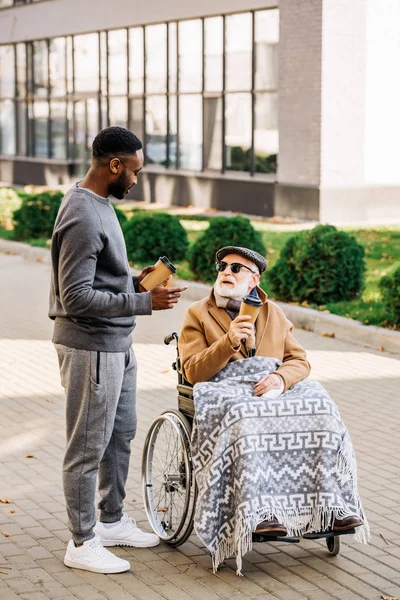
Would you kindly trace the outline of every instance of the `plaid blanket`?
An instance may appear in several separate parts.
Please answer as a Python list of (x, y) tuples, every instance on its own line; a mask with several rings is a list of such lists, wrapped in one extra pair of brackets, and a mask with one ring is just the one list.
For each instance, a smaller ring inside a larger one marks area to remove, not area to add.
[(241, 574), (242, 556), (252, 548), (252, 533), (259, 522), (275, 517), (286, 526), (289, 535), (297, 536), (306, 533), (325, 531), (332, 526), (333, 520), (356, 514), (364, 519), (364, 526), (357, 528), (355, 538), (365, 543), (369, 537), (369, 530), (357, 489), (356, 461), (350, 437), (340, 417), (338, 409), (322, 385), (308, 379), (298, 383), (275, 400), (254, 396), (254, 384), (264, 376), (276, 370), (281, 363), (273, 358), (254, 357), (231, 362), (210, 381), (194, 385), (195, 418), (192, 439), (193, 464), (199, 490), (195, 518), (195, 531), (212, 555), (214, 571), (224, 559), (236, 553), (238, 574)]

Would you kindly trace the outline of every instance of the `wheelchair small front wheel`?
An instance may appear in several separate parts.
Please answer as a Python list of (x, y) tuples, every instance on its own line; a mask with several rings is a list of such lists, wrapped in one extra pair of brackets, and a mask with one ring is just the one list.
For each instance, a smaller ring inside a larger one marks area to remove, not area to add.
[(331, 537), (326, 537), (326, 543), (329, 553), (333, 556), (335, 556), (339, 554), (340, 550), (340, 536), (329, 536)]
[(193, 525), (194, 494), (190, 442), (190, 425), (184, 415), (174, 410), (167, 410), (154, 420), (149, 430), (145, 441), (142, 460), (142, 480), (144, 504), (148, 519), (154, 532), (165, 542), (176, 546), (183, 542), (183, 538), (187, 538), (188, 527), (190, 527), (189, 536)]

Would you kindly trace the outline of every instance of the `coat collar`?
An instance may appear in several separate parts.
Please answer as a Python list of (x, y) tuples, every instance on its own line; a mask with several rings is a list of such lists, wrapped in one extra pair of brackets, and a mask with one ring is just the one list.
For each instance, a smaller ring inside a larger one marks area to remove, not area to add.
[[(256, 349), (258, 350), (264, 337), (269, 318), (268, 296), (261, 288), (257, 286), (257, 292), (260, 299), (264, 305), (259, 314), (256, 323)], [(229, 315), (225, 309), (217, 307), (216, 304), (214, 294), (214, 286), (210, 292), (208, 300), (209, 312), (213, 319), (218, 323), (225, 333), (229, 330), (231, 319)], [(240, 351), (243, 356), (247, 357), (246, 351), (242, 343)]]

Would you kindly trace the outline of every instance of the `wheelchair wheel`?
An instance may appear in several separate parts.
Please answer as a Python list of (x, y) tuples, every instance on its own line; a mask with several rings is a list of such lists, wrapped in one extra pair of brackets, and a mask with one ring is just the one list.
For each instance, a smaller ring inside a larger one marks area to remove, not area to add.
[(333, 556), (335, 556), (339, 554), (340, 550), (340, 536), (332, 536), (326, 538), (326, 543), (329, 553)]
[(167, 410), (154, 420), (148, 432), (144, 447), (142, 461), (142, 480), (144, 504), (149, 521), (154, 532), (163, 540), (171, 546), (179, 546), (190, 536), (193, 526), (196, 489), (192, 465), (190, 441), (191, 427), (184, 415), (178, 411), (172, 410)]

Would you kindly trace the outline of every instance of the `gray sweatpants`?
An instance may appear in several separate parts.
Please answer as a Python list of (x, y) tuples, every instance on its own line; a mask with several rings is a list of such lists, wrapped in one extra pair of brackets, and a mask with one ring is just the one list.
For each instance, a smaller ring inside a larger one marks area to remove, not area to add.
[(62, 384), (66, 392), (66, 422), (67, 446), (63, 466), (63, 483), (70, 529), (74, 541), (79, 544), (94, 537), (93, 528), (96, 522), (95, 507), (96, 479), (99, 475), (99, 488), (101, 499), (99, 504), (101, 521), (112, 523), (121, 519), (130, 457), (130, 443), (136, 432), (136, 360), (132, 348), (126, 352), (114, 353), (80, 350), (56, 344)]

